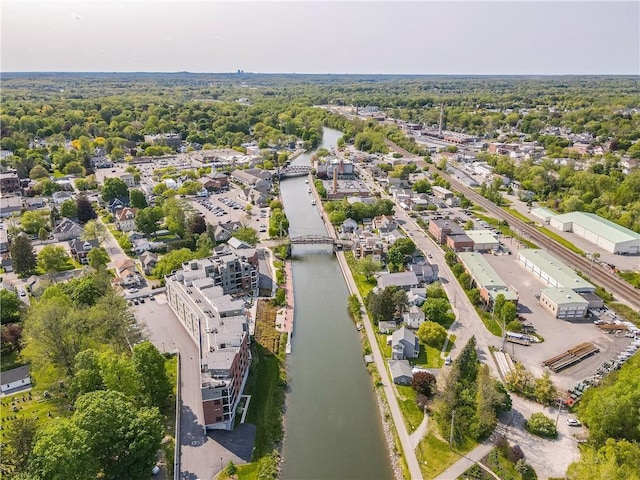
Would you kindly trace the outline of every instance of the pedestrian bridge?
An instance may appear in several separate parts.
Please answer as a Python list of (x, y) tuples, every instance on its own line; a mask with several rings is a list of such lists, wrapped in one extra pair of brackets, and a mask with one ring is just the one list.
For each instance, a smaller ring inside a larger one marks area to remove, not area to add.
[(290, 238), (290, 243), (293, 244), (303, 245), (304, 244), (312, 244), (317, 245), (322, 244), (329, 245), (333, 245), (337, 248), (341, 248), (347, 246), (351, 246), (352, 242), (348, 240), (341, 240), (326, 236), (312, 235), (308, 235), (306, 236), (298, 236)]
[(312, 169), (310, 166), (302, 165), (289, 165), (280, 171), (280, 177), (288, 177), (308, 175)]

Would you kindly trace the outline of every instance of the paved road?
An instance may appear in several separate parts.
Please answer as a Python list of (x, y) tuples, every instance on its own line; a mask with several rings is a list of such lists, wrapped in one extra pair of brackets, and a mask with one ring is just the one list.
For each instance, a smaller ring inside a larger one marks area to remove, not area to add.
[(122, 249), (113, 235), (101, 218), (98, 218), (97, 221), (101, 223), (105, 228), (106, 232), (104, 240), (102, 245), (105, 249), (111, 260), (108, 265), (108, 268), (115, 268), (116, 265), (129, 258)]

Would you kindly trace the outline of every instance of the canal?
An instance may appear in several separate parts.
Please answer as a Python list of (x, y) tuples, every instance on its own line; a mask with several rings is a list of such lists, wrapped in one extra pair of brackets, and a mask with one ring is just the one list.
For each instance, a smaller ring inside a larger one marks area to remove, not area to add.
[[(297, 245), (292, 248), (294, 258), (292, 268), (295, 303), (295, 322), (291, 353), (288, 357), (289, 387), (286, 404), (282, 478), (288, 480), (327, 479), (393, 479), (378, 407), (370, 378), (365, 367), (359, 335), (347, 312), (348, 290), (337, 261), (330, 247), (306, 245)], [(316, 206), (311, 205), (312, 198), (304, 177), (294, 177), (282, 181), (281, 192), (286, 214), (290, 223), (290, 235), (326, 235), (327, 231)], [(325, 128), (321, 147), (329, 149), (335, 146), (342, 132)], [(308, 152), (294, 160), (294, 164), (309, 164), (313, 152)]]

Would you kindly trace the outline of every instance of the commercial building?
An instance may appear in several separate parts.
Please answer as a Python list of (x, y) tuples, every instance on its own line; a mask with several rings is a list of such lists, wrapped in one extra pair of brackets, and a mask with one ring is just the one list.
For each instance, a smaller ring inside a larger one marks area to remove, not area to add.
[(442, 199), (446, 199), (451, 198), (454, 196), (453, 192), (443, 187), (437, 186), (432, 186), (432, 191), (435, 197)]
[[(18, 213), (22, 211), (23, 206), (21, 197), (15, 196), (6, 196), (2, 195), (0, 198), (0, 217), (4, 218), (9, 216), (14, 213)], [(6, 193), (2, 189), (1, 193)]]
[[(171, 307), (200, 350), (201, 391), (205, 428), (233, 430), (237, 406), (248, 377), (251, 356), (249, 346), (249, 324), (244, 308), (244, 302), (233, 298), (229, 293), (238, 291), (244, 284), (254, 288), (257, 284), (257, 268), (233, 254), (185, 263), (181, 269), (165, 278), (167, 298)], [(248, 267), (241, 270), (248, 281), (236, 276), (234, 282), (223, 281), (221, 270), (230, 271), (240, 264)], [(251, 280), (255, 271), (255, 283)], [(222, 263), (227, 266), (221, 269)]]
[(640, 253), (640, 234), (619, 225), (594, 214), (585, 212), (573, 212), (552, 217), (549, 222), (552, 227), (564, 232), (572, 232), (608, 252), (616, 254), (636, 254)]
[(552, 288), (568, 288), (579, 293), (595, 291), (595, 286), (580, 277), (576, 272), (560, 261), (543, 250), (537, 249), (521, 249), (518, 253), (518, 259), (521, 264), (539, 278), (547, 285)]
[(517, 304), (518, 300), (518, 293), (507, 285), (481, 254), (474, 252), (462, 252), (458, 254), (458, 258), (471, 278), (473, 282), (478, 289), (483, 300), (487, 305), (492, 305), (498, 295), (502, 294), (506, 300)]
[(168, 146), (172, 147), (176, 147), (180, 146), (182, 142), (182, 138), (180, 133), (163, 133), (165, 134), (144, 135), (144, 141), (150, 144)]
[(539, 302), (542, 307), (550, 311), (557, 319), (580, 319), (586, 317), (589, 306), (589, 301), (585, 300), (581, 295), (568, 288), (549, 288), (541, 290)]
[(445, 244), (455, 251), (468, 251), (473, 249), (473, 241), (467, 236), (465, 231), (454, 222), (449, 220), (441, 220), (434, 219), (429, 221), (429, 231), (439, 244)]
[(498, 251), (500, 243), (498, 239), (489, 231), (485, 230), (468, 230), (465, 232), (469, 239), (471, 239), (473, 243), (472, 247), (474, 251)]
[(548, 209), (541, 207), (536, 208), (532, 208), (530, 213), (535, 217), (539, 219), (543, 224), (549, 224), (551, 219), (557, 215), (557, 214)]

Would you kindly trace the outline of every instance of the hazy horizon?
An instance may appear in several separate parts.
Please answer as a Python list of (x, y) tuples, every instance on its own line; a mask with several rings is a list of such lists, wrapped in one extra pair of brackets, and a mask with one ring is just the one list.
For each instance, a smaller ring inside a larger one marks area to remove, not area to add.
[(412, 1), (402, 2), (380, 1), (245, 1), (113, 0), (60, 1), (56, 0), (4, 0), (1, 6), (1, 50), (0, 67), (2, 72), (63, 73), (234, 73), (238, 70), (258, 74), (497, 76), (640, 75), (640, 2), (622, 1)]

